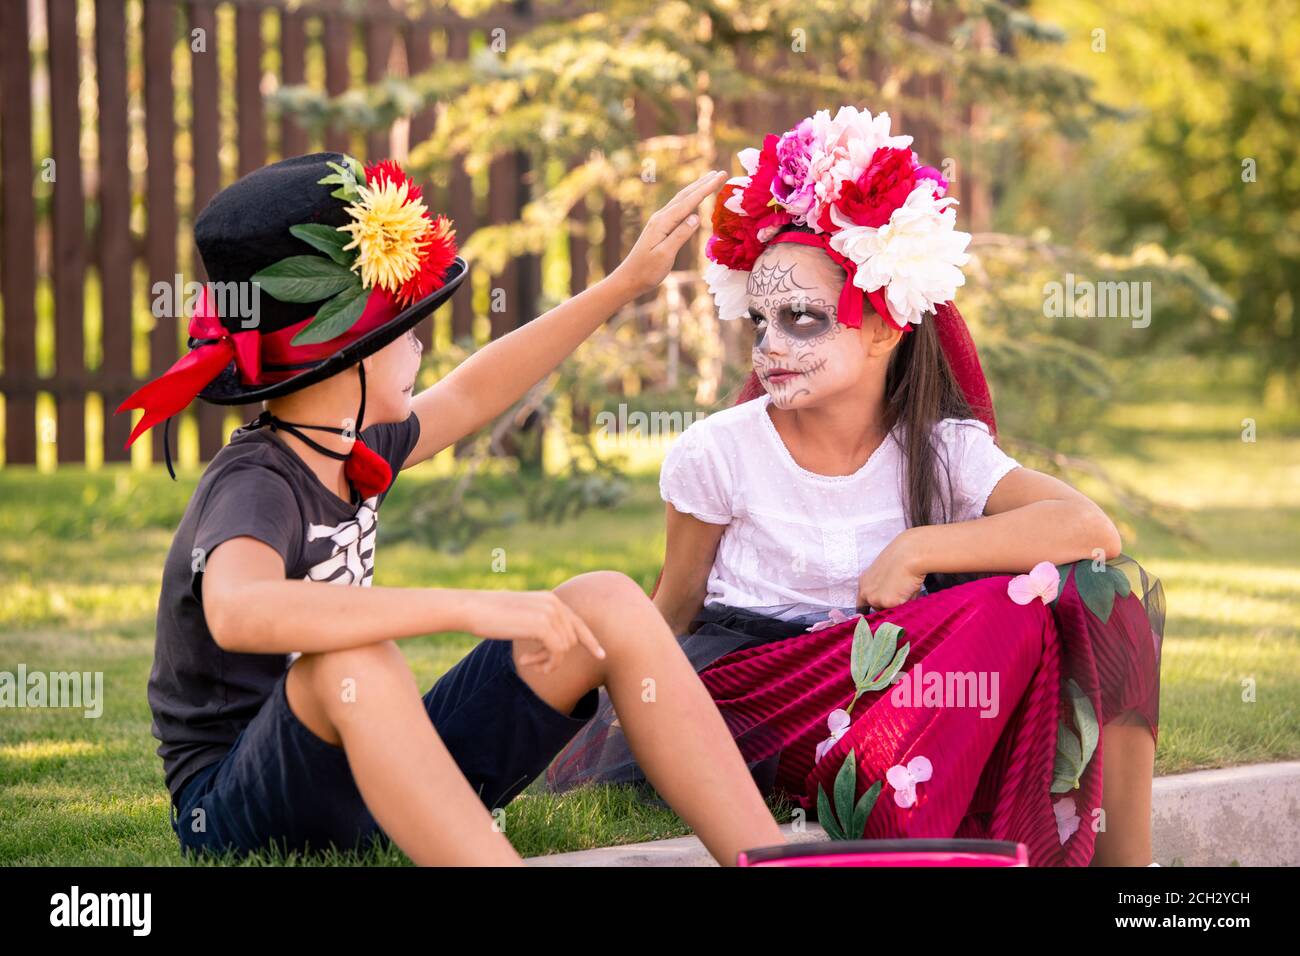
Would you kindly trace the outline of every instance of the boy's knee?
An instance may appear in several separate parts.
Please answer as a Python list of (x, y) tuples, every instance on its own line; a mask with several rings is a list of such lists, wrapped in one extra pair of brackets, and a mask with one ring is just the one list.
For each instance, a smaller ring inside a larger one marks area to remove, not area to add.
[(614, 571), (597, 571), (580, 575), (557, 587), (555, 591), (593, 631), (611, 659), (616, 659), (626, 651), (641, 650), (657, 641), (662, 641), (664, 645), (676, 645), (675, 638), (650, 598), (635, 581), (623, 573)]
[(414, 676), (395, 642), (387, 641), (362, 647), (336, 651), (303, 655), (294, 665), (303, 683), (327, 709), (335, 704), (363, 702), (366, 691), (385, 693), (408, 686), (416, 688)]
[(594, 571), (579, 575), (563, 583), (554, 589), (556, 594), (577, 613), (590, 623), (592, 616), (613, 613), (624, 613), (641, 605), (652, 606), (648, 597), (636, 582), (625, 574), (615, 571)]

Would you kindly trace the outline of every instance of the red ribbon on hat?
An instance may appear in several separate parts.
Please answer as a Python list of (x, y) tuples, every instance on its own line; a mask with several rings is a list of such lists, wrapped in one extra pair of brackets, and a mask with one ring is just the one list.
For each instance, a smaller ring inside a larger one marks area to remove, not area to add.
[(128, 448), (145, 431), (183, 410), (203, 388), (215, 379), (234, 360), (244, 384), (258, 384), (261, 380), (261, 364), (259, 334), (255, 329), (231, 332), (222, 326), (211, 306), (206, 285), (201, 288), (199, 300), (189, 323), (189, 334), (194, 339), (215, 339), (191, 350), (160, 376), (134, 392), (117, 407), (116, 414), (131, 408), (143, 408), (145, 413), (132, 431), (124, 447)]
[(255, 329), (231, 332), (222, 324), (204, 284), (188, 326), (190, 338), (209, 340), (191, 350), (157, 378), (135, 391), (118, 406), (116, 414), (132, 408), (143, 408), (145, 413), (132, 431), (124, 447), (129, 447), (144, 432), (181, 411), (233, 361), (244, 385), (256, 385), (283, 380), (301, 372), (302, 368), (268, 370), (263, 363), (263, 356), (270, 365), (323, 361), (347, 345), (391, 320), (400, 310), (393, 298), (377, 287), (371, 290), (361, 317), (344, 333), (319, 344), (293, 345), (292, 338), (313, 320), (314, 316), (273, 332), (262, 333)]

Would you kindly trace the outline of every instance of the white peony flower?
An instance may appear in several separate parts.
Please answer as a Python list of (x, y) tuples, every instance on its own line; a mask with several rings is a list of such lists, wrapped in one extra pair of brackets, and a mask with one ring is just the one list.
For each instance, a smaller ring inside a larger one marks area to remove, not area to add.
[(960, 268), (968, 263), (970, 257), (965, 251), (972, 236), (955, 229), (956, 211), (950, 207), (958, 202), (952, 197), (934, 198), (932, 180), (919, 182), (902, 206), (893, 212), (888, 223), (879, 228), (858, 226), (831, 208), (831, 219), (841, 230), (830, 239), (833, 249), (856, 263), (854, 284), (868, 293), (883, 289), (890, 309), (896, 322), (919, 324), (924, 313), (933, 311), (935, 306), (951, 300), (965, 280)]
[(749, 307), (747, 285), (749, 273), (730, 269), (718, 263), (711, 262), (705, 267), (703, 275), (710, 293), (713, 297), (721, 320), (727, 320), (740, 318), (748, 314)]

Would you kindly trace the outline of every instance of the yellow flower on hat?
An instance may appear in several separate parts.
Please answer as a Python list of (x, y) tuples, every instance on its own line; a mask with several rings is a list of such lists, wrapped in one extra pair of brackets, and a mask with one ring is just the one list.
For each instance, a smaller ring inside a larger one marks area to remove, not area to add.
[(366, 185), (357, 185), (358, 200), (345, 209), (354, 221), (338, 229), (352, 235), (352, 241), (343, 247), (345, 251), (355, 248), (359, 251), (351, 268), (360, 273), (364, 288), (377, 286), (387, 292), (395, 292), (417, 271), (431, 225), (424, 202), (410, 196), (408, 182), (397, 183), (389, 178), (379, 178)]

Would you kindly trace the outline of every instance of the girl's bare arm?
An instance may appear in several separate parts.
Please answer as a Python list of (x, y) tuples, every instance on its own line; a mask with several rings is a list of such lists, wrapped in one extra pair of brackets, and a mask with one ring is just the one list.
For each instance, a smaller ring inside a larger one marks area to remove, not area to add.
[(708, 523), (678, 511), (671, 505), (666, 505), (667, 539), (662, 577), (653, 601), (675, 635), (683, 635), (702, 606), (707, 590), (707, 581), (725, 525)]
[(1109, 559), (1118, 556), (1122, 545), (1118, 529), (1102, 509), (1089, 498), (1058, 478), (1019, 466), (1000, 480), (987, 501), (983, 517), (957, 523), (910, 528), (905, 533), (910, 539), (909, 553), (924, 571), (953, 573), (979, 571), (1025, 572), (1043, 560), (1058, 564), (1093, 556), (1098, 549)]

